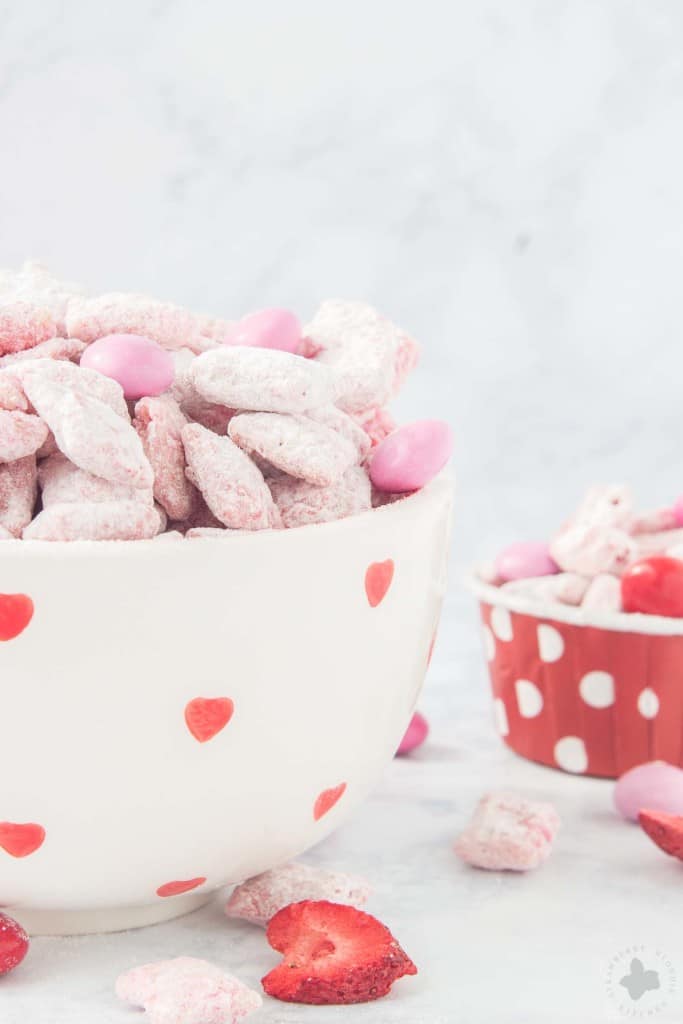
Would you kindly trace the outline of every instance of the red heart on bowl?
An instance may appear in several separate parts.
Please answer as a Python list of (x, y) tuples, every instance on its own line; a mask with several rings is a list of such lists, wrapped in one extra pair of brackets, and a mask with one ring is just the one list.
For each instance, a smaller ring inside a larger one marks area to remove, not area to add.
[(0, 847), (7, 853), (16, 858), (23, 858), (37, 851), (43, 844), (46, 834), (42, 826), (32, 823), (21, 824), (9, 822), (0, 822)]
[(19, 635), (29, 625), (34, 613), (34, 605), (32, 600), (29, 596), (22, 594), (0, 594), (0, 641), (8, 641)]
[(193, 879), (173, 881), (161, 885), (156, 891), (158, 896), (164, 898), (186, 893), (206, 883), (206, 877), (198, 877)]
[(391, 584), (394, 573), (394, 562), (390, 558), (380, 563), (373, 563), (368, 567), (365, 577), (365, 586), (367, 598), (370, 605), (373, 608), (379, 605), (384, 598)]
[(188, 703), (185, 709), (185, 720), (190, 733), (198, 742), (203, 743), (211, 739), (225, 727), (232, 717), (234, 710), (234, 702), (229, 698), (195, 698)]
[(335, 806), (346, 790), (346, 783), (342, 782), (337, 786), (323, 791), (317, 798), (314, 805), (314, 819), (318, 821)]

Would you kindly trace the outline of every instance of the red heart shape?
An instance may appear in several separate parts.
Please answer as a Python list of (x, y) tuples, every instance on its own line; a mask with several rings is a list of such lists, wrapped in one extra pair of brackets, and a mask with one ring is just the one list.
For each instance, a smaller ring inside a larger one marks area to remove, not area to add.
[(389, 559), (380, 563), (373, 563), (368, 567), (365, 577), (365, 586), (367, 598), (370, 605), (373, 608), (380, 604), (384, 598), (391, 584), (394, 573), (394, 564), (393, 560)]
[(8, 641), (19, 635), (29, 625), (34, 613), (34, 605), (32, 600), (29, 596), (22, 594), (0, 594), (0, 641)]
[(206, 877), (198, 877), (193, 879), (181, 881), (173, 881), (163, 884), (156, 890), (156, 894), (160, 897), (164, 898), (182, 894), (190, 891), (206, 883)]
[(45, 830), (42, 826), (32, 823), (20, 824), (9, 822), (0, 822), (0, 848), (4, 849), (7, 853), (16, 858), (22, 858), (34, 853), (42, 846), (46, 835)]
[(315, 801), (313, 813), (315, 822), (319, 820), (340, 800), (346, 789), (346, 783), (342, 782), (338, 786), (322, 791)]
[(232, 717), (234, 710), (234, 702), (229, 698), (195, 698), (188, 703), (185, 709), (185, 720), (190, 733), (198, 742), (203, 743), (211, 739), (227, 725)]

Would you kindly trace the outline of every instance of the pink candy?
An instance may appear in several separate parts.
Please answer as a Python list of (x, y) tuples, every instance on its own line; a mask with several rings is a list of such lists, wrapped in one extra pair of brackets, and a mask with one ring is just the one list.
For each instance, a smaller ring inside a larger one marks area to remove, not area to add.
[(413, 491), (423, 487), (441, 471), (451, 456), (453, 443), (449, 426), (441, 421), (425, 420), (406, 425), (397, 429), (375, 448), (369, 470), (371, 481), (379, 490), (391, 493), (401, 493)]
[(145, 1010), (147, 1024), (237, 1024), (261, 1006), (262, 1000), (259, 994), (228, 973), (205, 961), (189, 957), (181, 957), (171, 960), (147, 964), (128, 971), (119, 977), (116, 983), (116, 994), (121, 999)]
[(656, 761), (636, 766), (620, 777), (615, 786), (614, 793), (614, 802), (617, 810), (622, 817), (632, 821), (637, 821), (639, 812), (643, 810), (659, 811), (676, 815), (683, 815), (683, 770), (673, 765), (660, 761)]
[(134, 334), (112, 334), (95, 340), (85, 351), (81, 359), (81, 366), (94, 370), (117, 381), (121, 386), (126, 399), (136, 400), (146, 396), (156, 396), (162, 394), (171, 385), (174, 375), (174, 365), (171, 356), (156, 342), (149, 338)]
[(529, 801), (522, 797), (508, 794), (488, 794), (481, 799), (469, 824), (456, 841), (455, 852), (464, 860), (473, 866), (490, 870), (526, 871), (538, 867), (550, 855), (555, 836), (560, 826), (560, 819), (552, 804)]
[(223, 341), (228, 344), (244, 346), (253, 346), (280, 350), (297, 354), (301, 346), (301, 326), (297, 317), (289, 310), (274, 308), (258, 311), (246, 316), (233, 326)]
[(518, 542), (511, 545), (499, 554), (496, 563), (497, 574), (503, 581), (508, 581), (532, 577), (540, 577), (556, 573), (559, 568), (550, 555), (547, 544), (540, 542)]
[(428, 736), (429, 728), (427, 721), (420, 712), (415, 712), (402, 739), (397, 751), (398, 756), (406, 755), (423, 744)]
[(364, 906), (371, 892), (370, 886), (362, 879), (337, 872), (310, 866), (295, 861), (252, 878), (235, 888), (226, 906), (227, 917), (244, 919), (263, 927), (282, 907), (305, 900), (321, 900), (352, 905), (360, 909)]

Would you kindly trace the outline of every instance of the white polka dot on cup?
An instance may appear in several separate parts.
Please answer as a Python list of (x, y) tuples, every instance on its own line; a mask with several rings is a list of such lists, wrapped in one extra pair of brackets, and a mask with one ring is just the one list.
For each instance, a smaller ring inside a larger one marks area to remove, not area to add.
[(537, 628), (537, 637), (540, 660), (546, 663), (553, 663), (559, 660), (562, 656), (564, 652), (564, 641), (561, 634), (555, 627), (545, 624), (539, 624)]
[(588, 706), (598, 709), (604, 709), (614, 704), (615, 696), (614, 678), (611, 674), (604, 671), (597, 670), (586, 673), (582, 678), (579, 684), (579, 691), (583, 700)]
[(508, 609), (501, 606), (496, 606), (492, 609), (491, 616), (491, 627), (495, 636), (502, 641), (507, 642), (512, 640), (513, 636), (513, 631), (511, 617)]
[(536, 684), (526, 679), (518, 679), (515, 683), (515, 690), (518, 708), (521, 716), (528, 719), (536, 717), (542, 712), (544, 702), (542, 693)]
[(655, 718), (659, 712), (660, 704), (658, 696), (655, 691), (647, 687), (640, 692), (637, 702), (637, 708), (642, 717), (649, 719)]
[(493, 703), (494, 719), (497, 730), (500, 736), (504, 737), (508, 735), (509, 729), (508, 719), (505, 704), (501, 698), (495, 698)]
[(496, 651), (495, 644), (495, 638), (489, 626), (484, 623), (482, 629), (484, 648), (487, 659), (490, 661), (494, 659)]
[(556, 742), (554, 749), (554, 757), (558, 766), (568, 772), (576, 774), (586, 773), (588, 765), (588, 759), (584, 741), (577, 736), (565, 736)]

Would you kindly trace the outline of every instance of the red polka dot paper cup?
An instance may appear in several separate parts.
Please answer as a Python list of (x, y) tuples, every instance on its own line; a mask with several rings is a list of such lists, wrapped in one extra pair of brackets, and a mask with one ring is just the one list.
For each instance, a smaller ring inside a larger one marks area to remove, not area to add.
[(401, 501), (343, 520), (293, 529), (164, 544), (153, 541), (1, 544), (0, 558), (0, 684), (2, 688), (2, 732), (0, 736), (0, 902), (30, 930), (40, 933), (107, 931), (153, 923), (192, 910), (209, 899), (212, 891), (283, 863), (323, 839), (357, 807), (381, 775), (405, 732), (425, 676), (445, 585), (453, 482), (444, 474), (421, 491)]
[(636, 614), (599, 613), (554, 603), (542, 605), (519, 594), (508, 593), (472, 577), (468, 583), (480, 602), (484, 644), (493, 693), (495, 724), (506, 745), (523, 757), (570, 773), (615, 778), (637, 764), (658, 759), (683, 766), (683, 620)]

